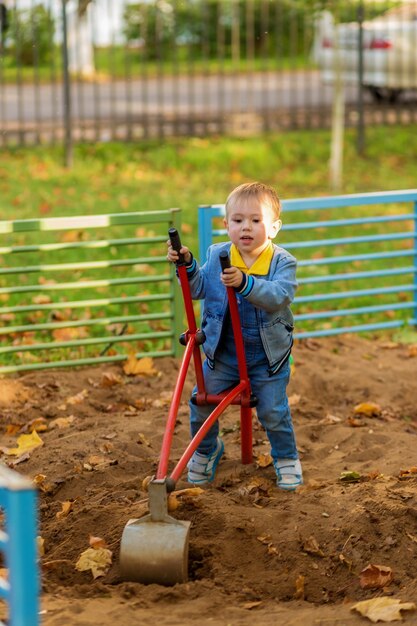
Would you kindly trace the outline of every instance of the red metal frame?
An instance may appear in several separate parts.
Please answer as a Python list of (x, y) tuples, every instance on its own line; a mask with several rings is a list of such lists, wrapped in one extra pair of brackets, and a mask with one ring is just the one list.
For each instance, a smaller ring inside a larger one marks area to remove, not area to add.
[(192, 358), (194, 363), (197, 389), (196, 404), (212, 404), (216, 406), (189, 444), (175, 467), (171, 473), (170, 478), (177, 482), (194, 452), (212, 426), (228, 406), (232, 404), (239, 404), (241, 408), (241, 458), (244, 465), (252, 462), (252, 426), (251, 391), (247, 368), (239, 314), (235, 293), (232, 287), (227, 288), (228, 300), (236, 348), (240, 381), (238, 385), (218, 395), (206, 394), (200, 347), (198, 340), (199, 329), (197, 328), (186, 267), (184, 263), (177, 263), (177, 269), (183, 296), (188, 326), (185, 336), (187, 342), (178, 375), (168, 416), (161, 448), (161, 455), (155, 479), (163, 479), (167, 476), (170, 452), (176, 423), (178, 410), (189, 366)]

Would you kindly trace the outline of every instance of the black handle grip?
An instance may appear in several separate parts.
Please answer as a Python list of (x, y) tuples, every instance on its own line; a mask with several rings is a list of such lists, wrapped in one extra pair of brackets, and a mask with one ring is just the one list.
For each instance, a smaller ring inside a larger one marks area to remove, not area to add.
[(231, 267), (230, 259), (228, 254), (226, 251), (222, 251), (219, 256), (222, 272), (227, 268)]
[(178, 232), (176, 228), (173, 227), (168, 230), (168, 233), (172, 248), (179, 254), (179, 258), (177, 262), (177, 266), (179, 264), (184, 264), (185, 260), (184, 259), (184, 255), (179, 253), (182, 246), (179, 233)]

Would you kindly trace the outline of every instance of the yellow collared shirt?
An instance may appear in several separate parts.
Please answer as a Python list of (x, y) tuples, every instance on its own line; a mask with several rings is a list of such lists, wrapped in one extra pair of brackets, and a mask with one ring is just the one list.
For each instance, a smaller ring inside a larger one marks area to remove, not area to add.
[(264, 275), (268, 274), (273, 255), (273, 245), (271, 241), (269, 243), (250, 268), (247, 267), (237, 247), (233, 244), (231, 245), (230, 256), (231, 265), (236, 267), (246, 274)]

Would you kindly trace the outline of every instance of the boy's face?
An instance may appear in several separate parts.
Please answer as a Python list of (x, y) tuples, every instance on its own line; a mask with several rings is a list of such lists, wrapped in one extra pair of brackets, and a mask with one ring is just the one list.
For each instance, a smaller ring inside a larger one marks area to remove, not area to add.
[(267, 201), (245, 201), (229, 208), (226, 218), (224, 222), (226, 228), (230, 239), (237, 247), (242, 254), (255, 259), (262, 252), (269, 240), (274, 238), (278, 232), (281, 226), (281, 221), (276, 217), (274, 212)]

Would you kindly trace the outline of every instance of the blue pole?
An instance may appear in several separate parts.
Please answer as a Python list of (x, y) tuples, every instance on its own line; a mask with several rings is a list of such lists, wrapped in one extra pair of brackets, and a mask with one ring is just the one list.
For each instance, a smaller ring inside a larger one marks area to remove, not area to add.
[(6, 530), (8, 537), (6, 552), (6, 561), (9, 572), (10, 591), (9, 596), (9, 626), (38, 626), (39, 622), (39, 586), (37, 556), (37, 518), (36, 491), (31, 485), (25, 488), (11, 488), (8, 494), (6, 512)]
[(417, 328), (417, 200), (414, 203), (414, 283), (413, 300), (414, 304), (412, 324)]

